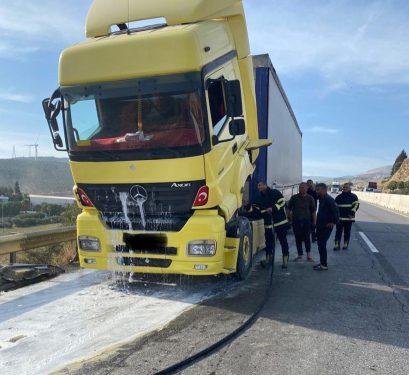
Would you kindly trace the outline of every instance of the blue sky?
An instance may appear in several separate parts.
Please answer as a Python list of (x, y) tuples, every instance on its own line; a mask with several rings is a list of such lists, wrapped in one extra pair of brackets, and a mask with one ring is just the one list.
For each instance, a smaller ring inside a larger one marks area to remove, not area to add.
[[(292, 0), (245, 0), (252, 54), (269, 53), (289, 98), (303, 132), (304, 175), (336, 176), (352, 174), (392, 163), (402, 148), (409, 149), (409, 25), (409, 2), (402, 0), (340, 0), (336, 1)], [(14, 144), (18, 156), (28, 156), (28, 148), (23, 145), (38, 141), (40, 156), (66, 156), (63, 154), (54, 152), (41, 108), (41, 100), (50, 94), (57, 85), (58, 54), (65, 47), (83, 39), (85, 17), (92, 0), (14, 0), (0, 2), (0, 157), (11, 157)]]

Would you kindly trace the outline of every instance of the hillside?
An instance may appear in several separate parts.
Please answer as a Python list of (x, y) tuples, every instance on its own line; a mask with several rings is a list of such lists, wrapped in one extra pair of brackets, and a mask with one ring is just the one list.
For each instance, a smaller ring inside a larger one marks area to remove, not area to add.
[(66, 195), (72, 195), (72, 190), (73, 182), (69, 168), (68, 159), (62, 158), (39, 158), (36, 160), (33, 158), (18, 158), (14, 159), (0, 159), (0, 186), (14, 186), (15, 182), (18, 181), (22, 192), (29, 194), (53, 194), (58, 193)]
[(393, 165), (386, 165), (388, 166), (379, 167), (375, 169), (373, 169), (359, 175), (358, 176), (362, 178), (367, 178), (370, 180), (377, 180), (385, 178), (389, 176), (391, 172), (392, 166)]
[(358, 182), (379, 181), (383, 180), (385, 178), (389, 177), (392, 167), (391, 165), (387, 165), (389, 166), (384, 166), (369, 170), (365, 172), (359, 174), (347, 176), (338, 177), (338, 181), (348, 181), (348, 180), (352, 181), (356, 183)]
[(406, 159), (405, 159), (399, 169), (390, 179), (390, 181), (398, 181), (396, 182), (405, 181), (403, 182), (409, 181), (409, 158), (408, 158)]
[(365, 172), (354, 175), (350, 175), (334, 177), (312, 176), (303, 176), (304, 182), (308, 179), (312, 179), (314, 181), (324, 182), (327, 183), (331, 183), (331, 181), (337, 181), (342, 182), (351, 181), (355, 183), (365, 183), (369, 181), (377, 181), (379, 182), (384, 179), (389, 177), (392, 168), (391, 164), (386, 166), (384, 166), (369, 170)]

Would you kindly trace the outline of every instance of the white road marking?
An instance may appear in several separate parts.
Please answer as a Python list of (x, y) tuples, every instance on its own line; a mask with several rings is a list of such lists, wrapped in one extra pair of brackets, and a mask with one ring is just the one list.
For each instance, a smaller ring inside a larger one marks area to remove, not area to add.
[(366, 234), (362, 232), (358, 232), (359, 234), (365, 242), (369, 248), (373, 253), (379, 253), (378, 249), (376, 248), (366, 235)]

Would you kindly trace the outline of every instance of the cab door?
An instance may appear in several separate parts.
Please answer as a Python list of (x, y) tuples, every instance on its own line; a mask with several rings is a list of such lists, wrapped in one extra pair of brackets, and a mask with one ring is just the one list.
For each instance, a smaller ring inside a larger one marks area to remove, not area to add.
[(207, 76), (205, 80), (207, 108), (209, 126), (209, 130), (212, 140), (211, 151), (205, 155), (205, 167), (207, 184), (210, 190), (209, 199), (209, 204), (215, 207), (217, 206), (221, 208), (228, 221), (239, 206), (237, 194), (235, 192), (240, 191), (241, 187), (234, 186), (243, 183), (240, 181), (235, 181), (236, 171), (239, 159), (243, 154), (239, 152), (247, 136), (245, 135), (237, 136), (233, 138), (230, 133), (229, 126), (231, 119), (227, 118), (226, 111), (227, 100), (223, 80), (237, 80), (234, 67), (233, 62), (229, 62), (221, 68)]

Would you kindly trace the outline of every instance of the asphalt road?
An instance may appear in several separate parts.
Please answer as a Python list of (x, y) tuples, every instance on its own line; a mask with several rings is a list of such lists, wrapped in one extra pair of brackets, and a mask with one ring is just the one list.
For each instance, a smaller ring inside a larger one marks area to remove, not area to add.
[[(352, 245), (348, 251), (330, 252), (328, 272), (313, 272), (309, 264), (293, 264), (288, 274), (277, 272), (270, 300), (256, 324), (241, 337), (219, 353), (183, 372), (183, 374), (298, 374), (409, 374), (409, 218), (396, 214), (368, 204), (362, 203), (352, 237)], [(363, 231), (380, 253), (372, 253), (358, 232)]]
[[(311, 262), (291, 263), (288, 271), (282, 272), (277, 259), (274, 278), (269, 300), (256, 323), (241, 336), (217, 353), (182, 371), (184, 375), (207, 374), (211, 375), (288, 374), (350, 374), (409, 374), (409, 218), (363, 203), (358, 215), (358, 222), (354, 225), (350, 250), (333, 253), (333, 237), (330, 241), (329, 272), (313, 272)], [(261, 300), (265, 290), (268, 273), (256, 266), (251, 278), (239, 288), (199, 306), (182, 315), (166, 328), (147, 337), (118, 348), (91, 361), (82, 362), (61, 371), (66, 374), (151, 374), (195, 352), (230, 332), (249, 316)], [(363, 232), (372, 244), (370, 248), (358, 232)], [(314, 244), (314, 257), (318, 259), (317, 249)], [(292, 245), (292, 259), (296, 252)], [(376, 247), (377, 253), (371, 252)]]

